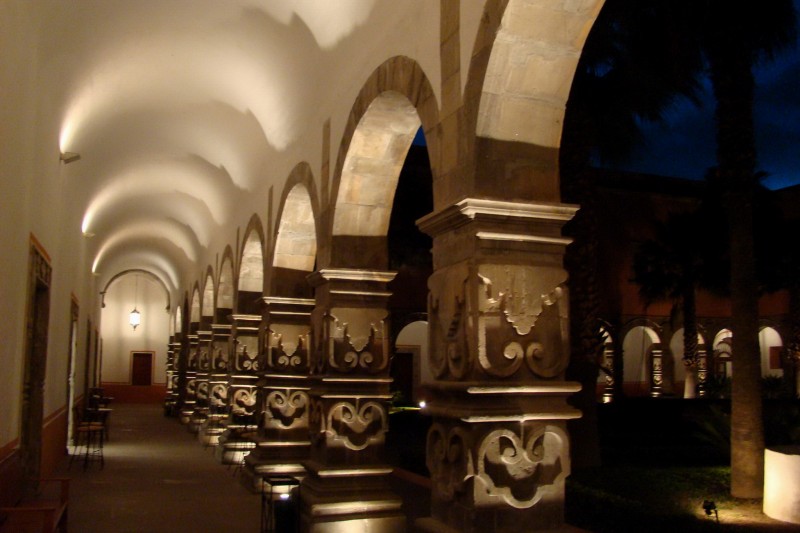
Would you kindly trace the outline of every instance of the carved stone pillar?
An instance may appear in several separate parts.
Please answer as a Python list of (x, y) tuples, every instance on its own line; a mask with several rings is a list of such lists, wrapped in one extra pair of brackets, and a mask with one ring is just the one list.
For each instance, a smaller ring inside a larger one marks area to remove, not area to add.
[(177, 413), (178, 397), (178, 370), (177, 361), (180, 351), (179, 333), (171, 336), (168, 345), (166, 367), (166, 393), (164, 403), (164, 416), (173, 416)]
[(198, 433), (201, 427), (208, 418), (209, 404), (209, 381), (211, 369), (211, 360), (210, 356), (212, 331), (210, 330), (198, 330), (197, 354), (196, 393), (196, 404), (189, 423), (189, 430), (193, 433)]
[(259, 383), (259, 410), (261, 423), (255, 441), (257, 446), (245, 459), (245, 467), (242, 480), (250, 490), (268, 492), (277, 498), (292, 487), (285, 485), (271, 485), (271, 479), (278, 477), (292, 477), (300, 481), (305, 475), (305, 469), (302, 463), (309, 458), (309, 427), (308, 423), (310, 338), (311, 334), (310, 316), (315, 304), (314, 300), (296, 298), (264, 297), (264, 305), (266, 369)]
[(565, 478), (570, 474), (569, 441), (565, 422), (581, 415), (565, 401), (580, 385), (563, 380), (569, 357), (567, 276), (561, 261), (568, 241), (561, 236), (561, 226), (573, 216), (575, 208), (560, 204), (515, 203), (474, 199), (467, 199), (418, 221), (420, 228), (434, 238), (434, 273), (429, 281), (430, 365), (435, 381), (426, 385), (430, 393), (426, 408), (434, 418), (427, 438), (426, 457), (432, 483), (432, 516), (417, 522), (423, 531), (508, 532), (558, 529), (563, 526)]
[(197, 381), (198, 359), (197, 347), (198, 345), (198, 334), (188, 334), (186, 341), (188, 348), (186, 352), (188, 360), (186, 364), (186, 384), (185, 399), (181, 408), (180, 415), (180, 422), (185, 425), (189, 426), (193, 416), (197, 401)]
[(706, 344), (699, 344), (697, 350), (698, 350), (697, 371), (697, 393), (698, 397), (705, 397), (707, 394), (709, 373), (708, 372), (708, 349)]
[(312, 314), (313, 344), (309, 424), (311, 435), (311, 458), (306, 464), (308, 472), (301, 485), (301, 530), (311, 532), (350, 531), (405, 532), (406, 521), (400, 510), (401, 501), (388, 487), (386, 480), (392, 469), (384, 463), (382, 455), (388, 423), (390, 346), (386, 304), (389, 296), (386, 286), (395, 273), (360, 270), (324, 269), (312, 275), (309, 279), (316, 288), (316, 306)]
[(230, 358), (228, 381), (228, 401), (227, 418), (223, 424), (225, 429), (220, 437), (214, 456), (224, 464), (241, 464), (244, 458), (255, 446), (252, 436), (257, 428), (257, 383), (264, 366), (264, 358), (260, 351), (259, 342), (259, 325), (262, 319), (261, 315), (233, 314), (229, 348)]
[(231, 332), (231, 326), (227, 324), (212, 324), (211, 328), (210, 355), (209, 353), (210, 365), (208, 391), (208, 415), (199, 432), (198, 437), (201, 443), (207, 446), (215, 446), (219, 443), (219, 439), (225, 428), (222, 423), (227, 416), (229, 345)]
[(611, 403), (614, 399), (615, 382), (614, 379), (615, 374), (614, 363), (615, 356), (613, 343), (606, 342), (603, 347), (603, 365), (607, 371), (600, 373), (603, 377), (603, 386), (602, 403)]
[(661, 343), (654, 343), (650, 348), (651, 372), (651, 377), (650, 396), (655, 398), (663, 396), (663, 374), (664, 370), (663, 365), (663, 349)]

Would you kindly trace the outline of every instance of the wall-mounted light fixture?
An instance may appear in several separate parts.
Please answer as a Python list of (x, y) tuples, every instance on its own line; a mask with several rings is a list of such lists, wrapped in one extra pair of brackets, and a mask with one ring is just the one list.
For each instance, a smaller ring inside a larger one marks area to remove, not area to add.
[(63, 163), (67, 164), (78, 160), (81, 158), (80, 154), (73, 152), (61, 152), (60, 155), (60, 159)]
[(141, 321), (141, 313), (137, 310), (138, 296), (138, 275), (135, 278), (135, 302), (134, 309), (130, 312), (129, 317), (129, 323), (132, 327), (134, 331), (140, 325)]

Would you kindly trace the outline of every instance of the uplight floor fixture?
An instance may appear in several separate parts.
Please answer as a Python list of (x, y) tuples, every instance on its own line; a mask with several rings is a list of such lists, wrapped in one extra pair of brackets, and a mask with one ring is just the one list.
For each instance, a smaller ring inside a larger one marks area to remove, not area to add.
[(130, 312), (129, 317), (129, 323), (132, 327), (135, 332), (137, 326), (139, 326), (141, 322), (141, 313), (137, 310), (138, 296), (138, 275), (135, 278), (135, 302), (134, 309)]

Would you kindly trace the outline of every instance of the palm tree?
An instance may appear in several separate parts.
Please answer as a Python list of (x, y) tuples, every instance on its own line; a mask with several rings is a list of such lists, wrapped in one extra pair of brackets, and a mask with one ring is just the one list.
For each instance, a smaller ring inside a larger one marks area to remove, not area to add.
[(719, 293), (725, 287), (724, 260), (726, 253), (720, 246), (717, 237), (721, 228), (719, 213), (712, 202), (707, 202), (698, 210), (686, 213), (672, 213), (665, 222), (657, 223), (653, 238), (640, 243), (634, 252), (633, 265), (633, 281), (640, 285), (640, 293), (647, 306), (656, 301), (671, 300), (674, 306), (680, 308), (683, 321), (684, 364), (687, 368), (687, 377), (685, 397), (694, 397), (694, 386), (697, 381), (689, 378), (696, 375), (698, 358), (698, 333), (696, 309), (696, 294), (698, 289), (705, 288)]
[(717, 139), (715, 178), (724, 191), (723, 197), (728, 215), (731, 257), (731, 288), (734, 378), (732, 382), (731, 451), (731, 492), (734, 497), (757, 498), (763, 495), (763, 464), (764, 444), (758, 336), (758, 323), (753, 204), (758, 183), (753, 115), (753, 99), (755, 83), (752, 68), (758, 60), (771, 57), (776, 51), (795, 41), (797, 21), (792, 0), (774, 0), (770, 2), (707, 0), (684, 0), (696, 13), (695, 19), (699, 24), (695, 33), (706, 56), (716, 104), (715, 116)]
[[(570, 431), (576, 434), (573, 461), (576, 466), (598, 464), (599, 448), (597, 435), (595, 390), (602, 354), (600, 299), (597, 285), (598, 251), (596, 193), (589, 169), (593, 159), (612, 161), (624, 158), (641, 139), (641, 121), (658, 121), (674, 101), (681, 97), (695, 98), (698, 86), (696, 73), (702, 64), (695, 48), (683, 48), (683, 18), (670, 16), (670, 0), (643, 2), (639, 0), (607, 0), (587, 40), (576, 73), (566, 111), (560, 156), (563, 199), (582, 206), (565, 231), (574, 240), (567, 250), (565, 264), (570, 277), (571, 335), (572, 354), (567, 376), (582, 383), (583, 388), (573, 401), (584, 413), (583, 418), (571, 425)], [(621, 393), (621, 375), (616, 375), (615, 383)]]

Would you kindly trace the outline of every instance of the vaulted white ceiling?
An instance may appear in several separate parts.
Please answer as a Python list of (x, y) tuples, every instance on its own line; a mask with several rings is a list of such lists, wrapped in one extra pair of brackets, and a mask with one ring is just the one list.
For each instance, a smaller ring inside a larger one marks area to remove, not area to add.
[[(332, 118), (335, 128), (343, 128), (348, 108), (332, 104), (343, 92), (350, 103), (368, 74), (388, 57), (372, 58), (358, 42), (382, 37), (397, 20), (407, 19), (412, 27), (424, 19), (431, 30), (438, 30), (438, 2), (391, 2), (384, 0), (83, 0), (71, 2), (41, 2), (42, 23), (38, 54), (42, 81), (48, 88), (49, 105), (57, 118), (59, 151), (80, 153), (81, 159), (66, 166), (72, 208), (80, 211), (81, 230), (87, 237), (92, 270), (106, 280), (127, 269), (148, 269), (174, 289), (186, 282), (185, 273), (194, 269), (201, 280), (205, 268), (227, 244), (235, 247), (236, 228), (242, 228), (254, 212), (265, 218), (270, 186), (278, 199), (290, 165), (320, 157), (321, 124)], [(407, 38), (406, 51), (398, 47), (397, 53), (413, 54), (416, 44)], [(403, 25), (389, 30), (408, 35)], [(425, 31), (435, 41), (438, 31)]]

